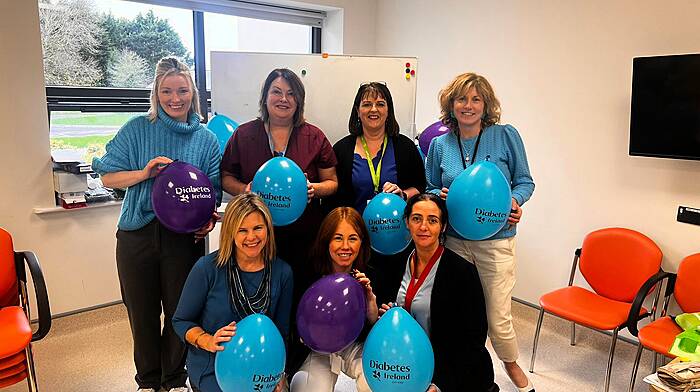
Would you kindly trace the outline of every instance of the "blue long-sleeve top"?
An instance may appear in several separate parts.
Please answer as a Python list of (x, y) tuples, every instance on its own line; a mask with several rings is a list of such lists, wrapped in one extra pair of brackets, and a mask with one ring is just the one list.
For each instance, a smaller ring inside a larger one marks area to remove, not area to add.
[[(93, 158), (92, 169), (101, 174), (124, 171), (142, 170), (151, 159), (162, 156), (192, 164), (207, 175), (216, 191), (217, 205), (221, 202), (221, 183), (219, 169), (221, 158), (218, 142), (215, 135), (200, 123), (200, 117), (196, 112), (189, 115), (188, 122), (179, 122), (167, 115), (160, 107), (156, 122), (151, 122), (146, 115), (136, 116), (125, 123), (112, 140), (107, 143), (105, 155), (101, 158)], [(151, 193), (153, 177), (128, 187), (122, 206), (118, 224), (119, 229), (129, 231), (136, 230), (143, 227), (155, 218), (151, 202)]]
[[(190, 383), (204, 392), (221, 391), (215, 378), (214, 369), (215, 354), (195, 347), (185, 341), (185, 335), (191, 328), (199, 326), (207, 333), (212, 335), (219, 329), (234, 321), (238, 322), (243, 318), (235, 310), (230, 299), (227, 267), (217, 267), (218, 250), (199, 259), (191, 271), (184, 286), (172, 323), (175, 331), (186, 344), (188, 351), (186, 362)], [(291, 267), (278, 257), (271, 264), (271, 299), (267, 314), (273, 321), (286, 341), (289, 331), (293, 283)], [(263, 270), (255, 272), (241, 272), (241, 279), (246, 293), (250, 296), (254, 295), (263, 277)]]
[[(517, 130), (511, 125), (505, 125), (495, 124), (483, 130), (479, 144), (476, 158), (472, 156), (477, 137), (462, 140), (462, 144), (465, 155), (469, 154), (470, 162), (477, 162), (487, 160), (495, 164), (503, 174), (510, 185), (512, 196), (521, 207), (532, 195), (535, 185), (531, 175), (523, 142)], [(464, 157), (461, 156), (457, 137), (455, 132), (449, 132), (436, 138), (431, 142), (425, 166), (427, 184), (426, 191), (439, 195), (443, 187), (449, 188), (454, 180), (464, 169), (462, 164)], [(508, 238), (515, 235), (517, 224), (509, 228), (506, 224), (500, 231), (488, 239), (495, 239)], [(452, 227), (448, 225), (447, 234), (454, 237), (462, 238)]]

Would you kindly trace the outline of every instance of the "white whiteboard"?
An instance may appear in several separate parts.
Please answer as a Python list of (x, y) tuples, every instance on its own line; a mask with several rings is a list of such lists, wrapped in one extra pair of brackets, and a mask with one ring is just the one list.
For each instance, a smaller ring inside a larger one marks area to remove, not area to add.
[[(267, 75), (275, 68), (288, 68), (295, 72), (302, 80), (306, 91), (305, 114), (306, 120), (322, 129), (332, 144), (348, 134), (348, 122), (354, 98), (360, 84), (371, 81), (385, 81), (394, 99), (395, 114), (402, 133), (411, 138), (415, 137), (415, 108), (417, 65), (417, 59), (413, 57), (402, 58), (358, 56), (330, 55), (325, 58), (321, 55), (272, 54), (268, 53), (219, 52), (213, 51), (211, 55), (211, 76), (212, 112), (223, 113), (241, 124), (259, 116), (258, 103), (262, 86)], [(406, 79), (406, 63), (410, 64), (409, 69), (415, 71), (416, 75)]]

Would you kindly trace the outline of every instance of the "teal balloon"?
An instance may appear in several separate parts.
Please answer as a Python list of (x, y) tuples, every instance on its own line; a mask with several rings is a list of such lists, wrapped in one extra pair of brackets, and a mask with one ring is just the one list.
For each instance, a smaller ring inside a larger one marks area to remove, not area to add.
[(265, 315), (259, 314), (254, 314), (246, 317), (237, 323), (237, 333), (230, 341), (222, 343), (224, 350), (216, 353), (215, 360), (215, 375), (218, 383), (223, 392), (247, 392), (251, 391), (262, 392), (272, 392), (284, 373), (286, 353), (283, 338), (273, 321)]
[(207, 124), (207, 128), (216, 135), (220, 150), (223, 155), (227, 143), (230, 138), (238, 127), (238, 123), (230, 118), (222, 114), (215, 114), (209, 121)]
[(371, 247), (380, 254), (387, 255), (391, 255), (396, 254), (404, 250), (409, 244), (411, 240), (410, 233), (403, 218), (403, 213), (407, 203), (400, 197), (394, 194), (388, 193), (379, 193), (369, 202), (363, 213), (363, 219), (369, 232)]
[(511, 204), (511, 190), (510, 185), (501, 171), (494, 163), (485, 161), (471, 165), (456, 178), (450, 186), (446, 202), (449, 214), (449, 222), (456, 232), (463, 237), (470, 240), (481, 240), (489, 238), (501, 230), (506, 223), (510, 214)]
[(426, 391), (431, 384), (434, 368), (434, 353), (428, 336), (410, 314), (400, 307), (393, 307), (386, 312), (373, 327), (365, 341), (362, 360), (364, 376), (372, 391), (377, 392), (401, 392)]
[(266, 203), (271, 213), (273, 224), (277, 226), (289, 225), (298, 219), (303, 213), (307, 204), (307, 181), (305, 175), (295, 162), (285, 157), (274, 157), (263, 164), (256, 173), (251, 184), (251, 191), (258, 194)]

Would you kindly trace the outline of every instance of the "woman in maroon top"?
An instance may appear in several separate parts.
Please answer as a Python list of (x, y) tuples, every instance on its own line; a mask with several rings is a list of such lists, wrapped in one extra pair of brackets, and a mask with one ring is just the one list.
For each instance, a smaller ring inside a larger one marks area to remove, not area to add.
[[(233, 195), (250, 191), (250, 184), (259, 167), (274, 156), (284, 156), (294, 161), (307, 176), (309, 202), (302, 216), (291, 225), (274, 227), (278, 255), (292, 267), (294, 279), (293, 315), (299, 299), (307, 287), (303, 287), (300, 277), (307, 276), (312, 269), (308, 256), (308, 252), (323, 218), (320, 200), (335, 193), (338, 185), (335, 167), (337, 163), (336, 157), (331, 145), (322, 131), (315, 126), (306, 122), (304, 116), (305, 89), (299, 77), (290, 69), (274, 69), (264, 82), (259, 103), (260, 117), (240, 126), (228, 141), (221, 164), (222, 186), (225, 191)], [(290, 366), (300, 365), (304, 358), (297, 359), (291, 358)]]

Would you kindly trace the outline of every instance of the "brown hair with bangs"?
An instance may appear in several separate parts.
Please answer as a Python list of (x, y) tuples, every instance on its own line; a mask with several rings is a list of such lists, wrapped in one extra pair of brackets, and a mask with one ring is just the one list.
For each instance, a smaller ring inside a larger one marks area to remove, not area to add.
[(363, 128), (358, 114), (361, 101), (367, 97), (376, 98), (382, 98), (386, 101), (388, 110), (385, 126), (385, 132), (389, 137), (393, 137), (399, 134), (400, 128), (395, 116), (395, 112), (394, 108), (393, 99), (389, 90), (385, 83), (381, 82), (371, 82), (363, 84), (359, 87), (354, 100), (348, 124), (350, 134), (357, 136), (363, 135)]
[(267, 123), (269, 120), (269, 112), (266, 103), (271, 85), (277, 78), (281, 77), (289, 84), (293, 92), (297, 107), (293, 117), (293, 127), (299, 127), (305, 123), (304, 111), (305, 95), (305, 88), (300, 78), (292, 71), (286, 68), (278, 68), (269, 73), (263, 85), (259, 102), (260, 119)]
[(458, 122), (452, 113), (454, 101), (460, 97), (465, 96), (469, 90), (473, 87), (483, 100), (485, 105), (484, 112), (482, 119), (482, 130), (500, 121), (501, 111), (500, 103), (496, 97), (493, 89), (487, 79), (480, 75), (473, 73), (464, 73), (454, 78), (439, 94), (439, 101), (441, 112), (440, 120), (454, 131), (458, 133), (459, 129)]
[(359, 254), (353, 263), (353, 267), (365, 273), (370, 255), (370, 243), (369, 234), (366, 228), (363, 220), (359, 213), (354, 209), (349, 207), (337, 207), (330, 212), (322, 222), (316, 239), (312, 247), (310, 255), (316, 272), (321, 275), (327, 275), (333, 272), (332, 264), (333, 262), (329, 253), (329, 245), (340, 223), (343, 221), (347, 222), (356, 231), (360, 238), (361, 244)]

